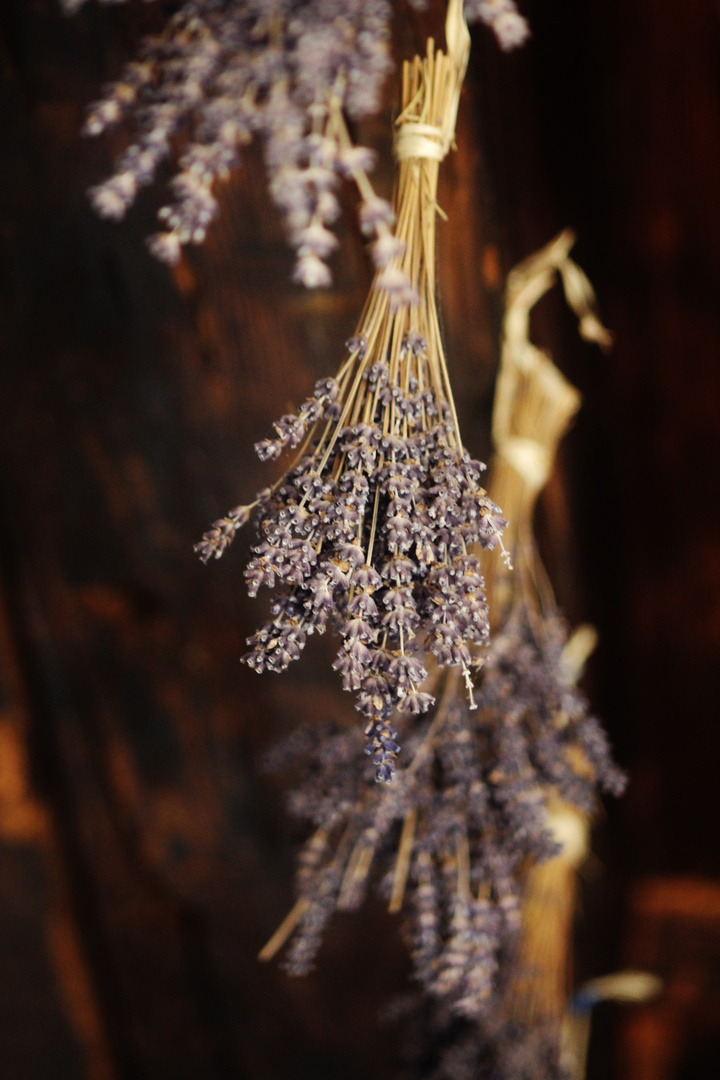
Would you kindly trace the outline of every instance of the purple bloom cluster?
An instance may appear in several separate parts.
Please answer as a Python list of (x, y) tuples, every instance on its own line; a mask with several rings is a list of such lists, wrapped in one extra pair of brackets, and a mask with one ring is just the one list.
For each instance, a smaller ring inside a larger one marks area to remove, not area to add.
[(370, 861), (383, 893), (394, 893), (404, 835), (410, 826), (412, 846), (406, 853), (405, 920), (416, 976), (426, 993), (456, 1015), (477, 1021), (491, 1016), (508, 975), (520, 930), (520, 910), (527, 867), (558, 852), (547, 826), (546, 805), (551, 792), (588, 813), (595, 809), (599, 791), (620, 794), (625, 779), (612, 762), (606, 737), (581, 693), (562, 678), (561, 655), (567, 636), (564, 624), (555, 614), (538, 623), (516, 616), (494, 637), (477, 692), (477, 710), (470, 709), (455, 673), (450, 673), (441, 699), (426, 721), (404, 721), (405, 766), (390, 789), (369, 789), (355, 761), (356, 732), (316, 728), (295, 733), (270, 756), (270, 767), (300, 766), (300, 781), (290, 798), (290, 810), (318, 829), (302, 859), (297, 888), (309, 905), (288, 950), (287, 968), (296, 975), (309, 970), (320, 942), (315, 929), (333, 908), (326, 891), (322, 893), (322, 911), (315, 911), (316, 883), (333, 871), (335, 908), (357, 907), (368, 889)]
[[(431, 706), (434, 698), (422, 689), (429, 654), (440, 667), (460, 666), (468, 675), (474, 649), (487, 643), (489, 633), (484, 583), (476, 550), (500, 545), (504, 520), (479, 483), (484, 465), (471, 459), (458, 441), (450, 401), (422, 336), (412, 330), (404, 336), (394, 362), (374, 361), (364, 337), (349, 341), (350, 357), (336, 379), (322, 380), (297, 414), (286, 415), (275, 424), (275, 436), (256, 445), (261, 460), (278, 457), (286, 448), (300, 448), (295, 463), (273, 488), (259, 495), (256, 504), (261, 536), (245, 574), (251, 597), (263, 586), (278, 590), (271, 605), (272, 619), (247, 641), (252, 649), (244, 659), (255, 671), (282, 671), (300, 655), (308, 637), (332, 627), (342, 640), (334, 665), (367, 721), (367, 752), (373, 757), (378, 781), (391, 782), (399, 746), (389, 718), (395, 710), (419, 715)], [(195, 548), (204, 562), (221, 554), (248, 508), (242, 508), (216, 523)], [(399, 312), (395, 323), (411, 316)]]
[[(363, 230), (372, 239), (375, 265), (385, 268), (400, 253), (390, 230), (394, 217), (389, 203), (375, 195), (366, 176), (373, 164), (372, 151), (352, 145), (341, 113), (355, 121), (379, 110), (384, 77), (392, 67), (390, 56), (391, 2), (383, 0), (186, 0), (168, 20), (162, 34), (144, 39), (138, 60), (127, 65), (120, 80), (108, 86), (101, 100), (90, 107), (84, 131), (94, 136), (127, 119), (133, 122), (138, 135), (120, 159), (113, 177), (91, 190), (92, 202), (102, 216), (120, 220), (142, 187), (152, 181), (160, 163), (173, 155), (173, 143), (190, 129), (172, 185), (174, 200), (159, 212), (165, 229), (150, 239), (151, 250), (164, 261), (176, 262), (183, 244), (201, 242), (219, 207), (212, 186), (238, 164), (243, 147), (256, 135), (263, 141), (271, 194), (284, 217), (297, 257), (295, 279), (309, 288), (325, 286), (332, 280), (326, 260), (338, 244), (331, 227), (341, 212), (336, 188), (347, 177), (358, 185), (362, 199), (360, 217)], [(505, 49), (524, 41), (512, 0), (470, 0), (469, 14), (492, 25)], [(66, 10), (76, 10), (85, 0), (63, 0)]]

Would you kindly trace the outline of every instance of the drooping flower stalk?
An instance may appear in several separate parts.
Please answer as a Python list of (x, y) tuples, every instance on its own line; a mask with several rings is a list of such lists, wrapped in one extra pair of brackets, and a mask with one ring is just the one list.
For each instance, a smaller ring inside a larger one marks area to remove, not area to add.
[[(368, 718), (367, 737), (379, 781), (391, 782), (399, 745), (389, 718), (394, 711), (419, 714), (434, 702), (422, 685), (427, 677), (426, 657), (441, 667), (460, 666), (472, 702), (471, 664), (474, 650), (488, 641), (488, 617), (478, 549), (500, 547), (505, 522), (480, 483), (484, 465), (470, 458), (461, 441), (438, 321), (435, 294), (435, 230), (438, 169), (452, 142), (460, 90), (467, 63), (469, 37), (458, 0), (450, 0), (447, 29), (449, 53), (436, 52), (430, 40), (426, 58), (403, 67), (403, 103), (396, 142), (399, 170), (394, 200), (396, 228), (384, 236), (392, 257), (377, 273), (355, 336), (348, 342), (349, 356), (334, 379), (321, 380), (297, 414), (287, 415), (275, 424), (275, 436), (256, 445), (260, 459), (278, 458), (285, 448), (299, 448), (293, 463), (273, 488), (261, 493), (253, 507), (238, 508), (212, 528), (196, 547), (203, 561), (219, 556), (254, 508), (262, 534), (245, 574), (252, 597), (262, 585), (281, 588), (272, 602), (273, 619), (252, 636), (246, 662), (257, 671), (281, 671), (298, 658), (309, 635), (334, 625), (343, 641), (334, 664), (346, 689), (357, 693), (357, 708)], [(346, 137), (339, 101), (331, 105), (331, 121), (340, 140)]]

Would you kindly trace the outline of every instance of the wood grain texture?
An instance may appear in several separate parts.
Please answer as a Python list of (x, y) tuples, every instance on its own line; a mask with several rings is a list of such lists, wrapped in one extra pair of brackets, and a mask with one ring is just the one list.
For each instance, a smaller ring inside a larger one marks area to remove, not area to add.
[[(258, 677), (237, 662), (265, 608), (246, 599), (241, 571), (251, 538), (243, 535), (221, 562), (203, 569), (190, 551), (209, 521), (265, 485), (269, 471), (254, 459), (251, 444), (337, 362), (360, 309), (370, 275), (361, 240), (344, 228), (333, 291), (310, 296), (288, 283), (291, 262), (255, 150), (222, 194), (222, 221), (172, 275), (149, 258), (143, 243), (163, 194), (149, 189), (122, 227), (95, 220), (84, 190), (107, 174), (124, 135), (95, 143), (78, 137), (84, 108), (159, 18), (150, 4), (103, 10), (90, 3), (75, 20), (62, 19), (51, 0), (9, 0), (0, 19), (3, 70), (0, 227), (3, 245), (0, 401), (0, 550), (4, 620), (0, 738), (0, 1042), (4, 1080), (256, 1080), (392, 1077), (395, 1035), (375, 1022), (378, 1007), (405, 984), (406, 962), (393, 919), (376, 908), (334, 921), (317, 974), (297, 982), (254, 958), (292, 902), (292, 828), (283, 817), (281, 784), (258, 770), (261, 752), (299, 720), (352, 714), (329, 667), (330, 641), (312, 642), (302, 663), (282, 677)], [(638, 871), (720, 875), (713, 819), (720, 591), (717, 483), (720, 337), (717, 90), (718, 14), (712, 5), (644, 0), (526, 5), (535, 37), (523, 56), (502, 56), (487, 33), (475, 30), (470, 74), (460, 113), (457, 151), (446, 165), (438, 198), (450, 220), (439, 227), (441, 310), (465, 440), (485, 456), (504, 272), (568, 223), (581, 234), (577, 257), (593, 278), (618, 347), (606, 360), (576, 342), (574, 325), (554, 298), (538, 310), (534, 332), (585, 395), (585, 406), (541, 511), (541, 533), (561, 598), (572, 615), (598, 622), (604, 644), (592, 673), (594, 695), (634, 780), (624, 806), (613, 809), (605, 831), (610, 873), (587, 897), (591, 920), (619, 919), (586, 947), (587, 974), (601, 974), (619, 948), (623, 890)], [(383, 151), (379, 187), (390, 191), (389, 125), (383, 117), (359, 133)], [(406, 54), (421, 44), (426, 22), (403, 12), (399, 37)]]

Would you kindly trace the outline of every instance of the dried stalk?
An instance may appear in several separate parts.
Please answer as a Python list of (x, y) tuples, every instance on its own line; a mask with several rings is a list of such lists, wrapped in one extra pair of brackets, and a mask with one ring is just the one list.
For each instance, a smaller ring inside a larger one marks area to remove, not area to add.
[(307, 897), (300, 897), (286, 917), (259, 953), (257, 959), (264, 962), (273, 959), (290, 937), (301, 921), (309, 907), (309, 901)]
[[(402, 67), (402, 109), (398, 118), (395, 151), (399, 163), (394, 200), (396, 220), (394, 235), (401, 252), (376, 276), (356, 332), (356, 338), (364, 344), (344, 373), (343, 388), (350, 388), (339, 397), (343, 405), (342, 421), (350, 425), (373, 419), (375, 401), (361, 377), (378, 359), (389, 364), (391, 382), (407, 389), (413, 377), (418, 379), (421, 388), (432, 388), (438, 401), (448, 403), (453, 423), (449, 438), (455, 449), (462, 449), (458, 424), (439, 325), (435, 294), (435, 234), (439, 164), (451, 147), (454, 136), (460, 89), (466, 71), (470, 39), (462, 16), (460, 0), (450, 0), (446, 28), (449, 54), (435, 50), (433, 39), (428, 40), (426, 59), (416, 57)], [(383, 434), (408, 434), (407, 423), (393, 413), (386, 414)], [(420, 358), (402, 345), (410, 332), (419, 334), (426, 342), (426, 353)], [(342, 140), (346, 137), (339, 101), (332, 110), (335, 127)], [(319, 473), (333, 450), (329, 443)]]

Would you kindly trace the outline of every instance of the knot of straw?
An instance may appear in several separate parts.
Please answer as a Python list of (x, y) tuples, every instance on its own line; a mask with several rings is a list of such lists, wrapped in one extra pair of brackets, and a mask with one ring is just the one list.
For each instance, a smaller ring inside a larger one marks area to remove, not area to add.
[(513, 469), (521, 478), (528, 489), (535, 494), (542, 490), (549, 478), (553, 465), (553, 452), (549, 447), (533, 438), (513, 435), (503, 437), (496, 446), (496, 451)]
[(447, 154), (450, 147), (446, 142), (444, 130), (440, 127), (411, 120), (405, 120), (401, 125), (396, 135), (394, 149), (395, 155), (398, 161), (410, 159), (428, 159), (441, 162)]

